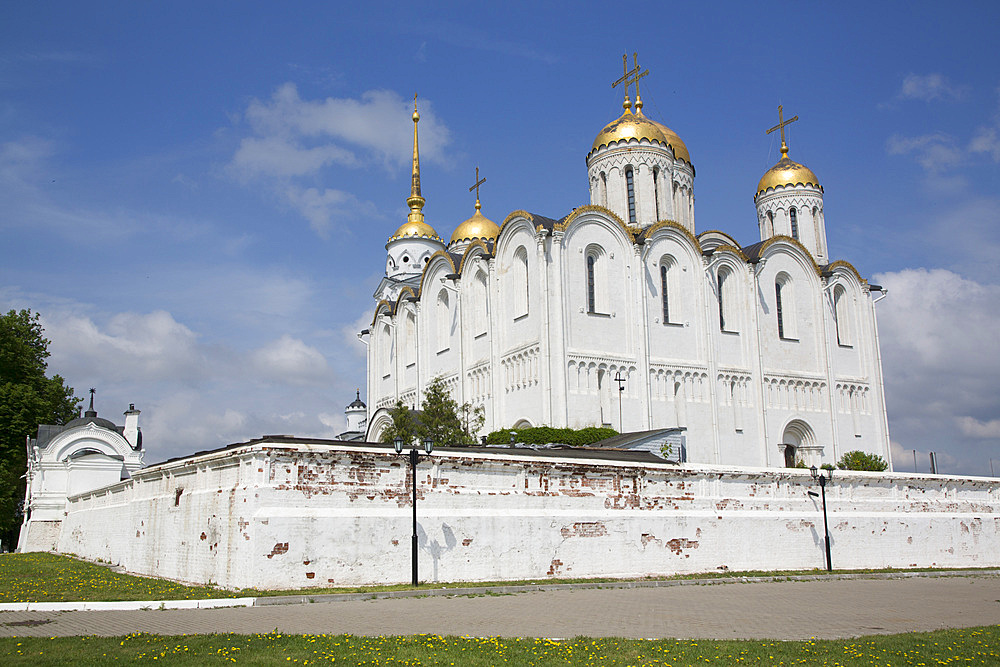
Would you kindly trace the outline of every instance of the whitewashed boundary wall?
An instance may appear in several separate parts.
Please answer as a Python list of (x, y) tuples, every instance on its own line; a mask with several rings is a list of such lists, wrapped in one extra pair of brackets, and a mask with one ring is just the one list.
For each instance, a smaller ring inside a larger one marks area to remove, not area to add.
[[(823, 521), (820, 502), (806, 493), (819, 490), (805, 469), (744, 469), (583, 458), (574, 453), (487, 450), (437, 450), (417, 467), (420, 579), (429, 582), (609, 576), (636, 577), (698, 571), (824, 568)], [(270, 438), (158, 465), (135, 473), (133, 480), (69, 498), (58, 550), (118, 564), (130, 572), (227, 587), (290, 588), (406, 582), (410, 578), (412, 496), (407, 459), (380, 445)], [(837, 568), (977, 567), (1000, 566), (1000, 484), (987, 478), (836, 472), (827, 492), (833, 563)]]

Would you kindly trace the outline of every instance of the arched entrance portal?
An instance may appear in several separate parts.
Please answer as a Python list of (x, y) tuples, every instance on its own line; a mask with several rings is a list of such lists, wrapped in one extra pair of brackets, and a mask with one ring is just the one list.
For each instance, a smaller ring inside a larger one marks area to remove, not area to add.
[(780, 447), (783, 453), (785, 467), (794, 467), (800, 461), (807, 465), (816, 464), (818, 456), (822, 449), (816, 446), (814, 433), (812, 429), (806, 422), (797, 419), (789, 422), (784, 429)]

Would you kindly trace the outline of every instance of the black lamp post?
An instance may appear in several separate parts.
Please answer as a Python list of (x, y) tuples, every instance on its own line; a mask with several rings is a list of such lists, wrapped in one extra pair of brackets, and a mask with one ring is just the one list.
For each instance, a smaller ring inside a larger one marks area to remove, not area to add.
[(619, 433), (623, 432), (622, 395), (624, 390), (624, 386), (626, 379), (622, 377), (620, 371), (616, 371), (616, 375), (614, 381), (618, 384), (619, 396)]
[[(418, 586), (418, 548), (417, 525), (417, 485), (416, 468), (420, 455), (419, 448), (411, 446), (408, 456), (410, 465), (413, 496), (412, 530), (411, 547), (412, 583), (414, 587)], [(433, 441), (427, 437), (423, 442), (425, 454), (430, 455), (433, 449)], [(403, 442), (401, 438), (395, 438), (394, 443), (396, 454), (402, 454)]]
[[(830, 538), (828, 526), (827, 510), (825, 494), (825, 487), (827, 483), (832, 480), (832, 470), (828, 468), (825, 471), (825, 475), (821, 473), (814, 464), (810, 469), (811, 475), (814, 480), (817, 480), (821, 488), (821, 492), (824, 523), (824, 535), (826, 559), (826, 566), (828, 571), (832, 571)], [(808, 495), (815, 497), (819, 494), (809, 490)]]

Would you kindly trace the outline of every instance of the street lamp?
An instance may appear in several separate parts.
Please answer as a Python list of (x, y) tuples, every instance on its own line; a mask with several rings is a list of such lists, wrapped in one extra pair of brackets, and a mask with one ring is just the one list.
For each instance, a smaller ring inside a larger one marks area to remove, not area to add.
[[(408, 455), (411, 472), (411, 482), (413, 494), (413, 501), (411, 551), (412, 583), (414, 587), (418, 586), (418, 548), (417, 525), (417, 485), (416, 468), (420, 455), (419, 448), (411, 445)], [(429, 456), (433, 449), (433, 441), (429, 438), (425, 438), (423, 442), (425, 454)], [(403, 440), (397, 437), (394, 441), (395, 452), (402, 455), (403, 445)]]
[[(830, 538), (828, 526), (827, 510), (825, 492), (825, 487), (828, 481), (832, 481), (832, 470), (828, 468), (825, 471), (825, 475), (820, 473), (816, 466), (814, 465), (809, 468), (813, 479), (818, 481), (821, 489), (822, 503), (824, 522), (824, 534), (827, 570), (832, 572)], [(808, 490), (808, 494), (813, 497), (820, 495)]]
[(616, 375), (614, 381), (618, 384), (619, 396), (619, 433), (623, 432), (622, 398), (622, 394), (624, 390), (624, 386), (626, 379), (622, 377), (620, 371), (616, 371)]

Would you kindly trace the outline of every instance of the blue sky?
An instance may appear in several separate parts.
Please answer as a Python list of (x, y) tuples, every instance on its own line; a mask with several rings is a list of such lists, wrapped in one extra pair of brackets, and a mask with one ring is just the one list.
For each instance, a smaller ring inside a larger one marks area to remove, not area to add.
[(95, 385), (100, 413), (114, 418), (133, 401), (140, 410), (151, 462), (271, 432), (329, 437), (343, 429), (343, 409), (364, 380), (363, 349), (354, 336), (370, 316), (371, 294), (383, 271), (385, 238), (405, 219), (413, 92), (420, 94), (423, 191), (428, 221), (445, 237), (472, 212), (474, 167), (488, 179), (481, 192), (485, 215), (498, 222), (518, 208), (557, 218), (588, 201), (584, 158), (600, 128), (620, 113), (621, 95), (609, 85), (621, 74), (621, 53), (636, 51), (650, 75), (641, 81), (645, 111), (684, 138), (696, 168), (696, 230), (722, 229), (747, 245), (758, 238), (752, 198), (759, 178), (777, 159), (776, 106), (802, 119), (789, 128), (790, 156), (814, 169), (823, 185), (830, 251), (891, 291), (878, 307), (891, 431), (899, 470), (928, 465), (926, 451), (938, 451), (944, 472), (989, 474), (989, 459), (1000, 475), (1000, 287), (995, 271), (1000, 243), (1000, 62), (995, 50), (1000, 4), (959, 2), (949, 15), (940, 3), (719, 3), (707, 6), (505, 3), (494, 6), (356, 3), (5, 3), (0, 28), (0, 307), (39, 310), (52, 340), (50, 370), (63, 374), (81, 397)]

